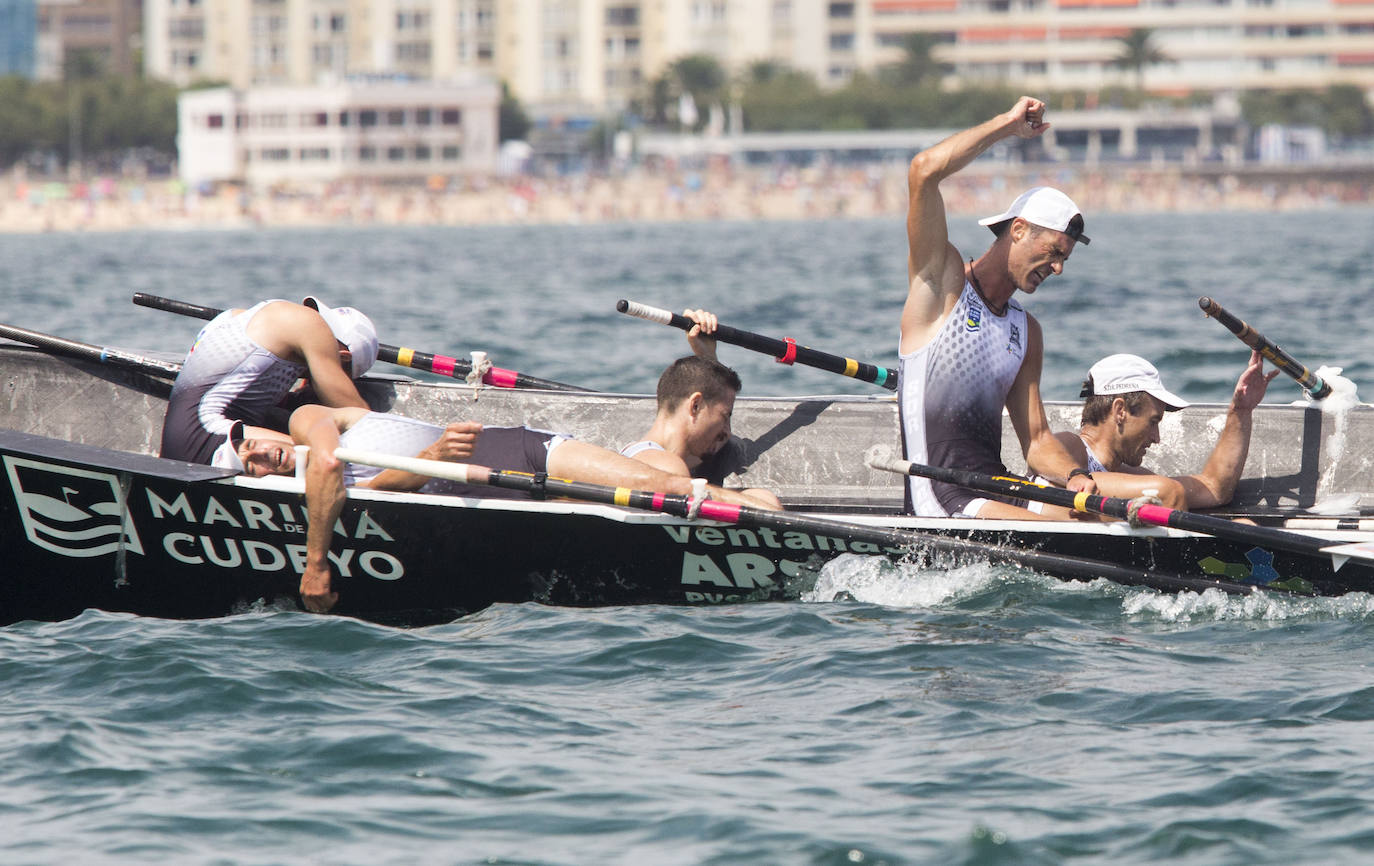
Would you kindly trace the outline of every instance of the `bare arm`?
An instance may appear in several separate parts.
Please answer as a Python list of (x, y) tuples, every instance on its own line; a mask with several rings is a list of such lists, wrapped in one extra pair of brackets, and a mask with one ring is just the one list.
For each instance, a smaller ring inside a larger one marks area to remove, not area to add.
[(717, 340), (712, 336), (718, 327), (718, 320), (715, 314), (703, 309), (686, 309), (683, 315), (697, 323), (694, 327), (687, 332), (687, 340), (695, 356), (710, 361), (718, 361), (717, 352)]
[(949, 242), (947, 219), (939, 183), (960, 170), (998, 141), (1011, 136), (1031, 138), (1042, 134), (1050, 126), (1043, 121), (1044, 102), (1024, 95), (1010, 110), (979, 125), (955, 134), (915, 156), (908, 169), (909, 197), (907, 220), (909, 247), (909, 291), (902, 318), (901, 352), (913, 351), (928, 342), (930, 327), (942, 318), (950, 302), (946, 298), (962, 289), (962, 263), (957, 249)]
[(1082, 492), (1095, 492), (1096, 486), (1091, 478), (1081, 474), (1069, 479), (1069, 473), (1083, 464), (1074, 458), (1050, 428), (1039, 390), (1043, 353), (1043, 340), (1040, 325), (1034, 317), (1027, 315), (1027, 345), (1025, 358), (1008, 394), (1006, 407), (1030, 470), (1070, 489)]
[[(441, 461), (463, 462), (472, 456), (482, 428), (482, 424), (475, 422), (455, 422), (448, 425), (436, 441), (418, 454), (419, 458)], [(359, 485), (373, 489), (398, 491), (417, 490), (430, 480), (430, 476), (416, 474), (388, 468)]]
[(311, 405), (302, 407), (292, 414), (290, 424), (293, 437), (296, 441), (310, 446), (306, 473), (306, 496), (308, 517), (306, 566), (301, 578), (299, 591), (306, 608), (313, 612), (327, 612), (337, 603), (338, 593), (331, 590), (331, 569), (328, 557), (335, 524), (342, 510), (346, 498), (342, 463), (334, 457), (334, 449), (339, 445), (339, 427), (334, 415), (324, 407)]
[(1219, 439), (1202, 471), (1196, 474), (1174, 477), (1185, 489), (1188, 508), (1211, 508), (1230, 502), (1234, 494), (1234, 488), (1242, 473), (1247, 459), (1253, 424), (1253, 410), (1262, 401), (1269, 383), (1281, 371), (1274, 369), (1267, 374), (1263, 373), (1263, 358), (1258, 352), (1252, 351), (1249, 363), (1236, 385)]

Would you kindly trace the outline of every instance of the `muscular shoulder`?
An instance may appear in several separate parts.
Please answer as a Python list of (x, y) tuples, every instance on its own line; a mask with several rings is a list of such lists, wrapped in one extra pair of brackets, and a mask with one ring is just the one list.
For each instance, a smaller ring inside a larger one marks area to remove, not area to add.
[(305, 347), (324, 345), (330, 347), (334, 346), (334, 338), (327, 324), (317, 311), (303, 305), (284, 301), (273, 301), (262, 308), (248, 325), (247, 332), (251, 339), (281, 357), (301, 360), (305, 354)]
[(652, 449), (647, 449), (637, 454), (632, 458), (669, 474), (684, 477), (690, 477), (691, 473), (683, 459), (679, 456), (668, 451)]

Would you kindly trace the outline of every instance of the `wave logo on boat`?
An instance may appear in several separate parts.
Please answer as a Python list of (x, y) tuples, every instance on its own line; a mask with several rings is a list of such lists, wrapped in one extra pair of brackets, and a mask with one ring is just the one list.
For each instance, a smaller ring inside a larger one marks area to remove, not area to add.
[(125, 503), (116, 475), (54, 465), (7, 455), (4, 459), (5, 467), (27, 537), (35, 545), (58, 554), (73, 557), (92, 557), (123, 550), (140, 554), (144, 552), (133, 523), (124, 521)]

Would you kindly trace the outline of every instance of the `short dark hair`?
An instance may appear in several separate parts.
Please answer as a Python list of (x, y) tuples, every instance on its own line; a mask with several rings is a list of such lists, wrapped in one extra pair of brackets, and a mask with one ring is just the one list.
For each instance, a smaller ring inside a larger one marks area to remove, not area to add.
[(734, 370), (718, 362), (710, 361), (694, 356), (686, 356), (676, 359), (660, 376), (657, 388), (657, 405), (660, 410), (672, 411), (694, 392), (700, 392), (708, 403), (718, 403), (734, 396), (742, 387), (741, 379)]
[(1080, 395), (1085, 397), (1081, 418), (1081, 427), (1099, 424), (1107, 418), (1114, 400), (1119, 397), (1124, 401), (1127, 411), (1135, 417), (1155, 409), (1151, 395), (1144, 391), (1134, 391), (1117, 394), (1099, 395), (1093, 393), (1093, 380), (1090, 374), (1084, 381)]

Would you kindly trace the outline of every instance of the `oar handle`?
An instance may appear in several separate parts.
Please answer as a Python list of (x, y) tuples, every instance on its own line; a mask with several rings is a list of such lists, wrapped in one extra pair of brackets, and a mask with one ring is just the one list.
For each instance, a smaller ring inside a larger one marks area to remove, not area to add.
[[(791, 338), (774, 338), (720, 324), (711, 336), (719, 341), (773, 356), (778, 362), (789, 364), (798, 363), (879, 385), (889, 390), (897, 390), (897, 370), (874, 365), (800, 346)], [(617, 301), (616, 308), (621, 313), (689, 331), (698, 324), (691, 319), (664, 309), (622, 299)]]
[[(378, 358), (382, 361), (458, 379), (465, 378), (472, 369), (471, 362), (442, 355), (423, 352), (403, 347), (378, 344)], [(544, 379), (493, 366), (483, 377), (483, 383), (496, 387), (541, 389), (558, 391), (586, 392), (590, 389)], [(201, 319), (212, 319), (221, 313), (221, 309), (138, 292), (133, 295), (133, 303), (140, 305)]]
[(1229, 330), (1244, 343), (1259, 352), (1281, 370), (1299, 383), (1314, 400), (1321, 400), (1331, 393), (1331, 386), (1277, 345), (1243, 321), (1232, 314), (1210, 297), (1200, 297), (1197, 302), (1204, 314), (1215, 319)]
[(46, 334), (15, 326), (0, 324), (0, 336), (28, 344), (53, 353), (119, 366), (162, 377), (175, 378), (181, 370), (181, 364), (142, 356), (111, 347), (103, 347)]

